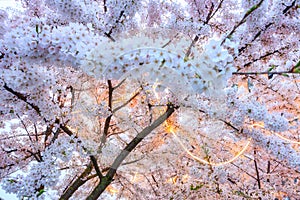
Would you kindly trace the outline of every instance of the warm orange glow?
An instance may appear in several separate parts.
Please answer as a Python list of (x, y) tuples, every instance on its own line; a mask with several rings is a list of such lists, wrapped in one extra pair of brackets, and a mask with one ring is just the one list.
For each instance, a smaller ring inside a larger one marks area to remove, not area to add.
[(171, 119), (167, 119), (164, 123), (165, 127), (165, 131), (168, 133), (171, 133), (176, 131), (177, 129), (178, 128), (174, 125), (172, 120)]
[(143, 176), (136, 172), (135, 172), (132, 178), (131, 182), (135, 183), (141, 181), (143, 178)]
[(111, 194), (113, 195), (118, 193), (120, 191), (113, 187), (114, 186), (109, 185), (107, 188), (107, 191)]
[[(249, 88), (248, 81), (246, 80), (243, 81), (239, 82), (238, 81), (238, 85), (239, 91), (243, 91), (243, 93), (240, 93), (239, 97), (243, 97), (243, 96), (248, 94), (249, 92), (248, 86)], [(240, 89), (240, 88), (245, 88), (241, 90)]]
[(248, 82), (246, 81), (241, 81), (239, 82), (238, 83), (238, 88), (244, 87), (245, 88), (249, 87), (248, 86)]
[(250, 140), (249, 138), (244, 148), (234, 156), (234, 157), (227, 161), (217, 163), (211, 162), (208, 161), (198, 157), (199, 156), (196, 156), (187, 149), (182, 142), (178, 137), (175, 132), (172, 132), (175, 137), (178, 141), (181, 146), (185, 151), (188, 154), (194, 159), (199, 162), (210, 165), (215, 166), (221, 166), (227, 164), (228, 164), (234, 161), (238, 158), (246, 151), (249, 146), (251, 142), (251, 138)]
[(251, 138), (249, 138), (246, 144), (243, 149), (234, 156), (234, 157), (227, 161), (217, 163), (211, 162), (208, 161), (201, 158), (200, 157), (196, 156), (187, 149), (183, 143), (179, 138), (176, 133), (176, 126), (174, 126), (171, 120), (167, 120), (165, 123), (166, 129), (165, 129), (168, 133), (172, 133), (186, 153), (190, 155), (195, 160), (204, 164), (212, 165), (213, 166), (221, 166), (227, 164), (228, 164), (234, 161), (238, 158), (246, 151), (249, 146), (251, 142)]
[(167, 178), (167, 183), (176, 184), (177, 178), (178, 180), (178, 176), (173, 176), (175, 177), (172, 177), (168, 179)]
[[(176, 184), (177, 181), (179, 177), (178, 176), (174, 176), (174, 177), (169, 178), (165, 181), (168, 183), (172, 184)], [(186, 175), (183, 175), (180, 182), (183, 183), (189, 182), (188, 181), (188, 180), (190, 176), (188, 174), (184, 174)]]
[(278, 191), (277, 192), (273, 192), (273, 196), (279, 199), (284, 199), (284, 195), (285, 196), (288, 194), (286, 192)]
[(67, 125), (65, 126), (74, 133), (78, 133), (78, 127), (74, 128), (71, 127)]
[[(210, 162), (199, 157), (195, 155), (187, 149), (183, 143), (179, 138), (176, 133), (177, 131), (178, 133), (178, 129), (170, 119), (169, 119), (163, 124), (165, 124), (165, 128), (166, 132), (171, 133), (172, 133), (179, 143), (180, 145), (186, 153), (192, 157), (192, 158), (201, 163), (210, 165), (215, 166), (220, 166), (228, 164), (234, 161), (240, 157), (248, 148), (251, 142), (251, 138), (249, 138), (243, 149), (237, 153), (234, 157), (226, 161), (217, 163), (213, 162)], [(257, 124), (255, 125), (263, 126), (263, 121), (262, 124)]]
[(221, 166), (227, 164), (228, 164), (234, 161), (238, 158), (246, 151), (249, 146), (251, 142), (251, 138), (250, 140), (249, 138), (246, 144), (243, 149), (234, 156), (234, 157), (227, 161), (217, 163), (211, 162), (208, 161), (201, 158), (197, 156), (196, 156), (187, 149), (183, 143), (179, 138), (176, 133), (177, 132), (176, 129), (177, 129), (176, 126), (174, 126), (171, 120), (167, 120), (165, 123), (165, 125), (166, 129), (165, 129), (168, 133), (172, 133), (175, 137), (179, 143), (182, 148), (183, 148), (185, 152), (191, 156), (192, 158), (201, 163), (210, 165), (215, 166)]
[(184, 183), (188, 182), (189, 176), (190, 175), (187, 174), (183, 175), (182, 179), (182, 183)]
[(264, 122), (258, 122), (253, 124), (250, 126), (254, 128), (255, 127), (259, 127), (264, 128)]

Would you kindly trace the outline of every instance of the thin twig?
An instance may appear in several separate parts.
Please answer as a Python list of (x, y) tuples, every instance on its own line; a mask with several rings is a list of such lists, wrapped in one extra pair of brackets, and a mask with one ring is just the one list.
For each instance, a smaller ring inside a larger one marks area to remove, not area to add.
[(221, 43), (221, 46), (225, 41), (226, 39), (231, 37), (238, 27), (245, 23), (246, 22), (246, 18), (257, 9), (260, 7), (264, 0), (259, 0), (261, 1), (257, 4), (253, 6), (245, 13), (243, 17), (233, 28), (230, 32), (224, 39)]
[(103, 0), (104, 11), (106, 14), (107, 10), (106, 0)]
[(261, 189), (260, 175), (259, 172), (257, 163), (256, 158), (256, 150), (254, 150), (254, 162), (256, 174), (257, 179), (256, 177), (256, 179), (258, 184), (258, 188)]
[(279, 74), (277, 75), (293, 74), (300, 74), (299, 72), (285, 71), (281, 71), (277, 72), (234, 72), (231, 74), (236, 75), (264, 75), (268, 74), (266, 75), (270, 75), (274, 74), (272, 75)]
[(116, 112), (127, 105), (128, 104), (140, 94), (141, 89), (137, 92), (129, 99), (123, 104), (113, 110), (112, 113), (115, 113)]
[(19, 115), (20, 114), (16, 114), (16, 115), (19, 119), (20, 120), (22, 125), (23, 125), (24, 128), (26, 133), (27, 133), (28, 136), (30, 141), (33, 142), (32, 138), (31, 138), (29, 130), (28, 131), (27, 127), (24, 122)]
[[(105, 144), (108, 133), (109, 127), (110, 127), (110, 123), (112, 116), (112, 114), (108, 116), (105, 121), (103, 132), (101, 139), (100, 148), (101, 150), (101, 147)], [(109, 111), (112, 111), (112, 101), (114, 88), (113, 88), (111, 80), (106, 81), (108, 82), (108, 91), (109, 89), (108, 94), (109, 92), (108, 97), (108, 103)]]

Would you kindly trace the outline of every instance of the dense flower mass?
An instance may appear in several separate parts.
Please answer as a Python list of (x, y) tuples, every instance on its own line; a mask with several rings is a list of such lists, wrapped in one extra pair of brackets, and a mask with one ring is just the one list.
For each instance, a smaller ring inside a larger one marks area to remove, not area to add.
[(97, 199), (101, 198), (134, 199), (299, 199), (300, 189), (299, 173), (300, 167), (299, 141), (300, 93), (299, 89), (300, 57), (299, 47), (300, 29), (300, 5), (298, 0), (240, 0), (183, 0), (179, 1), (135, 0), (50, 0), (35, 1), (21, 0), (23, 10), (12, 9), (0, 10), (0, 147), (0, 184), (5, 191), (16, 194), (19, 199)]

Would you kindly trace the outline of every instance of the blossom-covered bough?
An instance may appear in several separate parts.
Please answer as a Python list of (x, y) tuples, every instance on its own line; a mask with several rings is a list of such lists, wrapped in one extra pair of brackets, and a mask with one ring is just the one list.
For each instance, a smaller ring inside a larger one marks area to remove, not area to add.
[(256, 199), (300, 199), (299, 107), (300, 103), (299, 78), (300, 67), (299, 42), (300, 25), (299, 14), (299, 1), (264, 0), (244, 1), (219, 0), (203, 1), (199, 0), (173, 1), (139, 0), (88, 0), (82, 1), (76, 0), (32, 1), (22, 0), (24, 10), (0, 10), (0, 18), (3, 25), (0, 30), (0, 115), (1, 121), (0, 144), (0, 178), (2, 187), (8, 192), (16, 194), (20, 199), (105, 199), (110, 197), (124, 199)]

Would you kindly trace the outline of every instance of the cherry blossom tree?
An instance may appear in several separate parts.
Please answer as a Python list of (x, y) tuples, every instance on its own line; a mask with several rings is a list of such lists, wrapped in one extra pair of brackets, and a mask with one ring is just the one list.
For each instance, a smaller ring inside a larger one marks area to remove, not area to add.
[(300, 199), (300, 152), (299, 116), (300, 94), (299, 85), (300, 61), (299, 44), (300, 22), (299, 18), (300, 4), (299, 0), (243, 0), (239, 1), (225, 0), (185, 0), (180, 1), (136, 0), (29, 0), (22, 0), (23, 11), (12, 9), (0, 10), (1, 25), (0, 30), (0, 180), (4, 189), (22, 199), (81, 199), (167, 199)]

